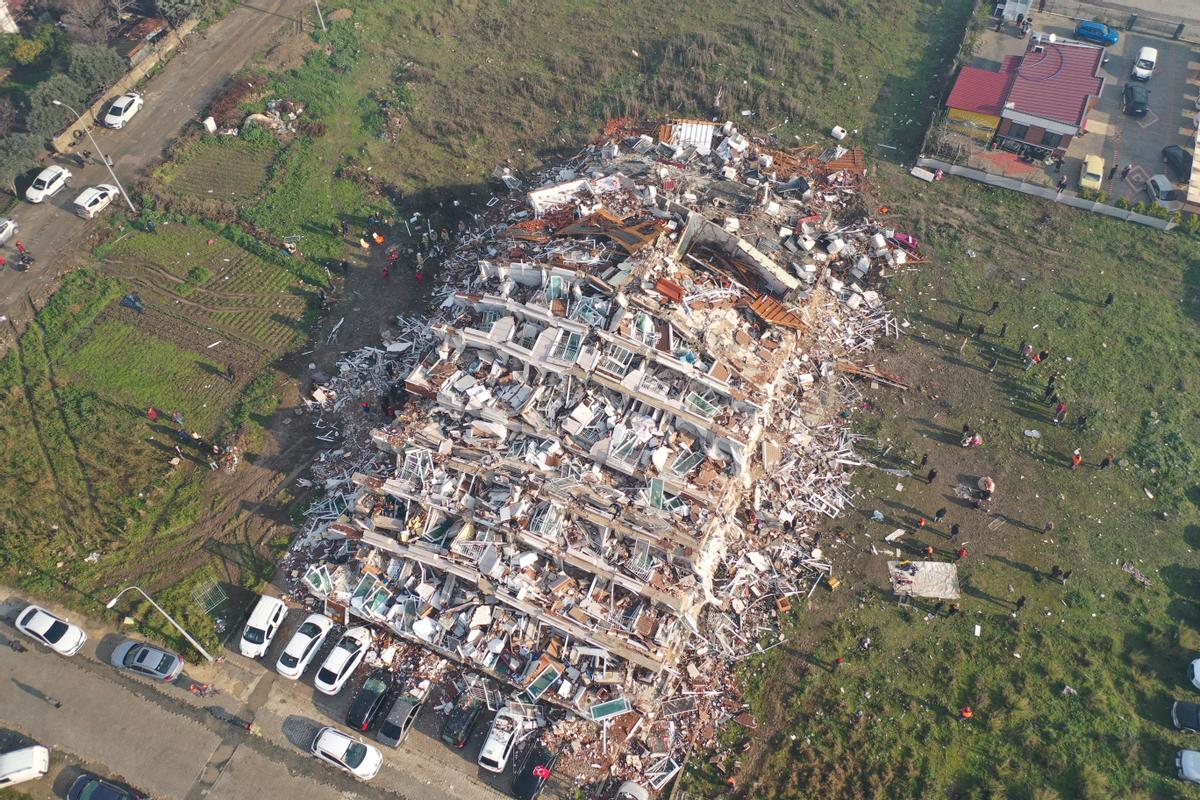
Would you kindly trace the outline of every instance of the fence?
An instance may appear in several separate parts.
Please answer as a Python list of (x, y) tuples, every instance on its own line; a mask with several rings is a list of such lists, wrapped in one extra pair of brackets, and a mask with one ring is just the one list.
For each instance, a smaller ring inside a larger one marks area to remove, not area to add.
[(119, 80), (99, 99), (84, 110), (81, 117), (73, 122), (66, 130), (51, 140), (54, 152), (65, 153), (82, 137), (85, 128), (95, 124), (98, 115), (114, 96), (119, 95), (134, 88), (162, 59), (176, 48), (182, 40), (186, 36), (195, 28), (199, 21), (196, 16), (185, 21), (165, 35), (154, 45), (151, 53), (130, 70)]
[(1193, 20), (1181, 18), (1159, 18), (1148, 16), (1136, 8), (1115, 3), (1101, 2), (1089, 2), (1085, 0), (1046, 0), (1033, 6), (1040, 11), (1068, 17), (1076, 20), (1087, 19), (1099, 19), (1123, 30), (1200, 43), (1200, 14)]
[(946, 173), (967, 178), (993, 186), (1017, 191), (1083, 210), (1101, 214), (1122, 220), (1140, 224), (1164, 231), (1174, 228), (1175, 222), (1150, 216), (1089, 200), (1048, 187), (1009, 177), (995, 175), (972, 168), (953, 164), (933, 158), (921, 157), (917, 159), (918, 166), (930, 169), (940, 169)]

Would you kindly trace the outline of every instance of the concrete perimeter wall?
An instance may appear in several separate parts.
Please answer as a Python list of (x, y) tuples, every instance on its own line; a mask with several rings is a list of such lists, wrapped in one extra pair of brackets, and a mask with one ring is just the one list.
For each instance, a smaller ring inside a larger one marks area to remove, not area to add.
[(107, 90), (103, 96), (86, 109), (82, 109), (82, 117), (74, 122), (63, 132), (51, 140), (54, 152), (65, 153), (82, 137), (84, 128), (95, 124), (98, 115), (114, 97), (132, 89), (180, 43), (196, 26), (200, 21), (196, 18), (190, 18), (161, 37), (160, 41), (154, 44), (150, 53)]
[(1001, 188), (1010, 189), (1039, 197), (1083, 210), (1098, 213), (1118, 219), (1149, 226), (1161, 230), (1171, 230), (1176, 224), (1165, 220), (1078, 197), (1072, 194), (1057, 192), (1055, 189), (1009, 177), (990, 174), (976, 169), (922, 156), (917, 159), (917, 165), (929, 169), (940, 169), (946, 173), (966, 178)]

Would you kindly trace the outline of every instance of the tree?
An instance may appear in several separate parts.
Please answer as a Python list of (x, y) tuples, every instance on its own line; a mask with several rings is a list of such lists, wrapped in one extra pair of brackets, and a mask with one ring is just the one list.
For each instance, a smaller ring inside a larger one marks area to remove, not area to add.
[(86, 89), (68, 75), (60, 73), (49, 78), (36, 86), (30, 93), (29, 98), (30, 110), (26, 118), (26, 126), (29, 132), (43, 138), (50, 138), (66, 127), (73, 120), (73, 115), (65, 108), (53, 104), (54, 99), (77, 108), (87, 99)]
[(16, 177), (24, 173), (37, 158), (42, 150), (38, 137), (31, 134), (16, 134), (8, 136), (0, 137), (0, 183), (8, 187), (13, 195), (17, 196), (15, 181)]
[(155, 4), (160, 14), (164, 17), (173, 25), (177, 25), (192, 16), (201, 12), (207, 5), (206, 0), (155, 0)]
[(8, 95), (0, 96), (0, 136), (6, 136), (11, 133), (16, 119), (16, 109), (11, 98)]
[(58, 4), (62, 14), (61, 21), (73, 41), (94, 44), (108, 41), (108, 34), (120, 20), (109, 0), (63, 0)]
[(41, 58), (46, 48), (45, 43), (36, 39), (21, 38), (10, 48), (10, 56), (18, 65), (29, 65)]
[(125, 71), (125, 64), (122, 58), (113, 48), (101, 45), (77, 44), (72, 46), (68, 54), (67, 74), (84, 88), (89, 96), (112, 85)]

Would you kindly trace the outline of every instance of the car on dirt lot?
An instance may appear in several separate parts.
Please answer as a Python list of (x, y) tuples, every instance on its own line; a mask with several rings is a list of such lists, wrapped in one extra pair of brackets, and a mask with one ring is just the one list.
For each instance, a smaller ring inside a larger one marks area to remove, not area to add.
[(105, 126), (115, 129), (121, 129), (140, 111), (144, 103), (142, 96), (135, 92), (128, 92), (114, 100), (102, 121)]
[(150, 800), (145, 796), (91, 774), (83, 773), (73, 783), (67, 793), (67, 800)]
[(167, 682), (174, 681), (182, 671), (185, 663), (179, 656), (164, 649), (145, 643), (130, 640), (118, 645), (109, 661), (115, 667)]
[(372, 779), (378, 772), (382, 764), (382, 755), (378, 748), (354, 738), (332, 727), (324, 727), (317, 734), (311, 746), (311, 751), (313, 755), (364, 781)]
[(1130, 83), (1125, 85), (1122, 97), (1122, 109), (1125, 114), (1138, 117), (1145, 116), (1149, 110), (1149, 102), (1150, 90), (1143, 85), (1135, 83)]
[(1119, 40), (1119, 33), (1116, 29), (1098, 21), (1090, 20), (1083, 20), (1078, 23), (1074, 31), (1075, 38), (1103, 45), (1115, 45)]
[(1104, 160), (1098, 155), (1087, 155), (1082, 160), (1079, 181), (1080, 187), (1098, 191), (1102, 188), (1104, 176)]
[(4, 244), (16, 234), (18, 227), (18, 223), (13, 218), (0, 218), (0, 245)]
[(1187, 674), (1189, 682), (1196, 688), (1200, 690), (1200, 658), (1196, 658), (1189, 664)]
[(52, 196), (69, 184), (73, 176), (69, 170), (59, 165), (52, 165), (42, 170), (34, 179), (30, 186), (26, 189), (25, 196), (30, 203), (41, 203), (47, 198)]
[(318, 691), (331, 696), (339, 693), (363, 659), (371, 641), (370, 631), (364, 627), (357, 627), (345, 631), (333, 649), (326, 657), (314, 679), (314, 686)]
[(43, 644), (63, 656), (74, 656), (87, 640), (86, 634), (78, 627), (58, 617), (46, 609), (36, 605), (29, 605), (19, 613), (15, 624), (18, 630), (27, 636)]
[(391, 689), (392, 675), (388, 670), (376, 669), (370, 674), (355, 694), (353, 698), (347, 714), (346, 725), (359, 731), (367, 731), (383, 706)]
[(1185, 182), (1190, 179), (1193, 163), (1193, 156), (1189, 151), (1178, 145), (1169, 145), (1162, 149), (1163, 162), (1167, 165), (1168, 170), (1181, 182)]
[(93, 219), (106, 208), (118, 194), (118, 187), (107, 184), (101, 184), (85, 189), (73, 202), (74, 212), (79, 216), (85, 219)]
[(334, 626), (333, 620), (323, 614), (313, 613), (308, 616), (292, 636), (277, 661), (276, 670), (283, 677), (294, 680), (301, 676)]

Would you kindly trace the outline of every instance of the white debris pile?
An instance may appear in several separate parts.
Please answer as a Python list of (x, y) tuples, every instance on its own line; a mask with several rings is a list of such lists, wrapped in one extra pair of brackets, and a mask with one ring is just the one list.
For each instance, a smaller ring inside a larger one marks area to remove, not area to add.
[[(915, 262), (915, 240), (873, 221), (862, 198), (862, 152), (785, 153), (724, 124), (667, 122), (648, 133), (622, 131), (530, 179), (531, 192), (491, 200), (477, 230), (460, 227), (456, 243), (415, 215), (404, 227), (442, 260), (436, 312), (429, 320), (398, 319), (396, 339), (343, 356), (338, 374), (313, 386), (310, 403), (318, 436), (331, 444), (309, 479), (325, 488), (289, 561), (296, 588), (459, 666), (493, 709), (499, 703), (532, 719), (546, 707), (570, 715), (546, 733), (569, 743), (567, 758), (615, 778), (663, 789), (694, 747), (710, 746), (722, 724), (756, 725), (737, 695), (732, 669), (740, 660), (780, 644), (779, 617), (833, 576), (837, 535), (821, 547), (822, 528), (852, 502), (849, 471), (859, 464), (846, 410), (862, 399), (851, 378), (905, 388), (865, 361), (879, 338), (900, 333), (874, 285), (882, 274)], [(503, 186), (522, 185), (505, 171)]]

